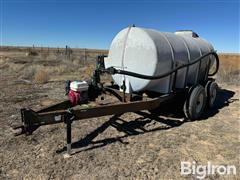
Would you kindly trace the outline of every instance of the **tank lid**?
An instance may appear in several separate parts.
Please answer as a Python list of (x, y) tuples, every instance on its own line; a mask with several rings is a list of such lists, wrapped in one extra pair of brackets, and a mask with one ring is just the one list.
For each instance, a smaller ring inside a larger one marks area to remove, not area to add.
[(195, 32), (191, 30), (179, 30), (174, 33), (177, 35), (183, 35), (186, 36), (184, 35), (189, 36), (196, 38), (200, 36)]

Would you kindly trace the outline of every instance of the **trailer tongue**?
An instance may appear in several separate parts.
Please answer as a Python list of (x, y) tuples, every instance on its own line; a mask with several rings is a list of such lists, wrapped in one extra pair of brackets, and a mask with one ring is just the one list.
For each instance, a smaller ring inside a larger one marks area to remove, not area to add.
[[(130, 112), (135, 112), (143, 110), (154, 110), (171, 101), (179, 100), (178, 97), (183, 100), (183, 110), (187, 118), (192, 120), (200, 118), (206, 106), (207, 107), (212, 107), (215, 101), (217, 89), (217, 85), (211, 77), (217, 73), (219, 65), (219, 60), (215, 51), (211, 51), (200, 55), (187, 63), (179, 64), (175, 66), (167, 72), (152, 75), (129, 71), (127, 66), (118, 68), (114, 64), (114, 60), (102, 56), (97, 56), (97, 67), (93, 74), (92, 78), (89, 82), (81, 81), (66, 81), (66, 94), (70, 99), (37, 111), (25, 108), (21, 109), (22, 124), (13, 128), (20, 131), (15, 135), (25, 134), (30, 135), (40, 126), (59, 123), (66, 123), (67, 145), (67, 153), (71, 155), (71, 125), (73, 121), (81, 120), (83, 119)], [(117, 103), (104, 105), (98, 104), (94, 107), (84, 107), (81, 105), (95, 102), (97, 98), (104, 94), (116, 97), (120, 101)], [(199, 71), (191, 84), (187, 79), (184, 80), (183, 87), (179, 87), (179, 73), (183, 73), (184, 68), (189, 70), (185, 72), (187, 77), (191, 67), (195, 66), (197, 63)], [(113, 76), (116, 83), (108, 86), (104, 86), (100, 78), (103, 73), (111, 74)], [(114, 57), (118, 58), (119, 54), (117, 54), (114, 42), (113, 45), (113, 49), (110, 48), (110, 57)], [(216, 67), (214, 72), (210, 73), (210, 67), (213, 63), (212, 60), (216, 61)], [(104, 65), (104, 58), (108, 61), (113, 61), (107, 63), (108, 65), (112, 63), (112, 66), (105, 68)], [(127, 42), (126, 43), (124, 49), (125, 56), (130, 47), (126, 46)], [(205, 64), (206, 66), (203, 71), (200, 64)], [(140, 80), (147, 80), (141, 85), (139, 85)], [(127, 36), (130, 36), (131, 31), (128, 31)], [(155, 32), (151, 32), (153, 37), (155, 37)], [(166, 88), (156, 86), (165, 86), (168, 81)], [(162, 41), (161, 38), (156, 40)], [(125, 63), (128, 59), (124, 59)], [(131, 62), (128, 66), (132, 66)], [(160, 84), (156, 84), (157, 80)], [(151, 86), (153, 90), (151, 92)], [(159, 80), (166, 79), (163, 81)]]

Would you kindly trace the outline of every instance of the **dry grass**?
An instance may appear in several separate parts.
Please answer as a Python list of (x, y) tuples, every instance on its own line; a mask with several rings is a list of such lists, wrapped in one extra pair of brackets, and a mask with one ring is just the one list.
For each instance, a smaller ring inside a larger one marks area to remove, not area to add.
[(240, 70), (235, 70), (235, 71), (233, 70), (234, 68), (227, 70), (223, 68), (220, 68), (218, 74), (216, 76), (217, 81), (220, 82), (230, 84), (239, 84), (239, 78), (240, 80), (239, 74), (240, 76)]
[(34, 76), (34, 82), (39, 83), (43, 83), (41, 84), (46, 83), (49, 81), (49, 76), (48, 72), (47, 72), (43, 70), (40, 70), (36, 72)]
[(84, 70), (84, 75), (87, 77), (91, 77), (95, 69), (95, 65), (91, 64), (87, 65), (89, 66), (84, 67), (83, 72)]
[(239, 70), (240, 66), (240, 54), (219, 54), (220, 63), (220, 67), (221, 66), (228, 70), (234, 70), (232, 71)]
[(26, 53), (26, 56), (37, 56), (39, 54), (35, 51), (30, 51)]
[(240, 54), (219, 54), (220, 64), (220, 66), (218, 74), (216, 76), (217, 81), (221, 83), (235, 84), (239, 84), (240, 62)]
[(30, 66), (26, 68), (25, 68), (21, 77), (24, 79), (32, 79), (34, 77), (36, 70), (34, 66)]

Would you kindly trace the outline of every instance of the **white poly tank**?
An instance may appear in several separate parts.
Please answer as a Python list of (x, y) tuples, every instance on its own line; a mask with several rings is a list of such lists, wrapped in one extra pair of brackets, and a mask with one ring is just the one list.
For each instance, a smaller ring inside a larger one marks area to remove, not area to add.
[[(211, 44), (201, 38), (199, 38), (197, 34), (191, 31), (179, 31), (174, 33), (160, 32), (155, 30), (136, 27), (130, 27), (124, 29), (117, 34), (113, 40), (110, 47), (108, 56), (105, 60), (105, 68), (114, 67), (118, 69), (129, 71), (140, 74), (154, 76), (162, 75), (181, 65), (186, 64), (205, 54), (214, 50)], [(123, 86), (123, 80), (125, 80), (126, 86), (126, 92), (152, 91), (162, 93), (169, 93), (172, 89), (173, 79), (174, 75), (170, 75), (164, 78), (155, 80), (150, 80), (142, 79), (125, 75), (116, 74), (112, 76), (114, 80), (119, 86)], [(176, 84), (176, 88), (184, 88), (188, 85), (196, 84), (200, 81), (205, 79), (209, 61), (212, 65), (214, 61), (214, 56), (211, 55), (206, 57), (202, 61), (200, 68), (199, 67), (200, 63), (197, 63), (179, 70), (177, 74)], [(199, 79), (197, 78), (199, 73)]]

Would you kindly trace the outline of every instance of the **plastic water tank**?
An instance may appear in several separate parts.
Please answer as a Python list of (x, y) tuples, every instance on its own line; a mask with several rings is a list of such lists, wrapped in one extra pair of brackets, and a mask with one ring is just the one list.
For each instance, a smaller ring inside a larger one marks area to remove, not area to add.
[[(191, 31), (179, 31), (174, 33), (160, 32), (155, 30), (136, 27), (128, 27), (119, 32), (112, 41), (109, 51), (109, 55), (105, 60), (105, 68), (112, 67), (141, 74), (154, 76), (166, 73), (178, 66), (189, 63), (204, 54), (214, 50), (213, 49), (212, 45), (205, 40), (201, 38), (195, 33)], [(142, 79), (125, 75), (116, 74), (112, 76), (114, 80), (120, 87), (125, 79), (126, 87), (126, 92), (151, 91), (162, 93), (169, 93), (172, 89), (173, 79), (174, 75), (170, 75), (162, 79), (154, 80), (150, 80)], [(208, 68), (208, 63), (212, 64), (214, 61), (213, 56), (208, 56), (203, 60), (201, 64), (199, 63), (184, 68), (178, 71), (176, 82), (176, 88), (184, 88), (188, 85), (197, 84), (200, 80), (204, 80), (206, 77), (206, 72)]]

